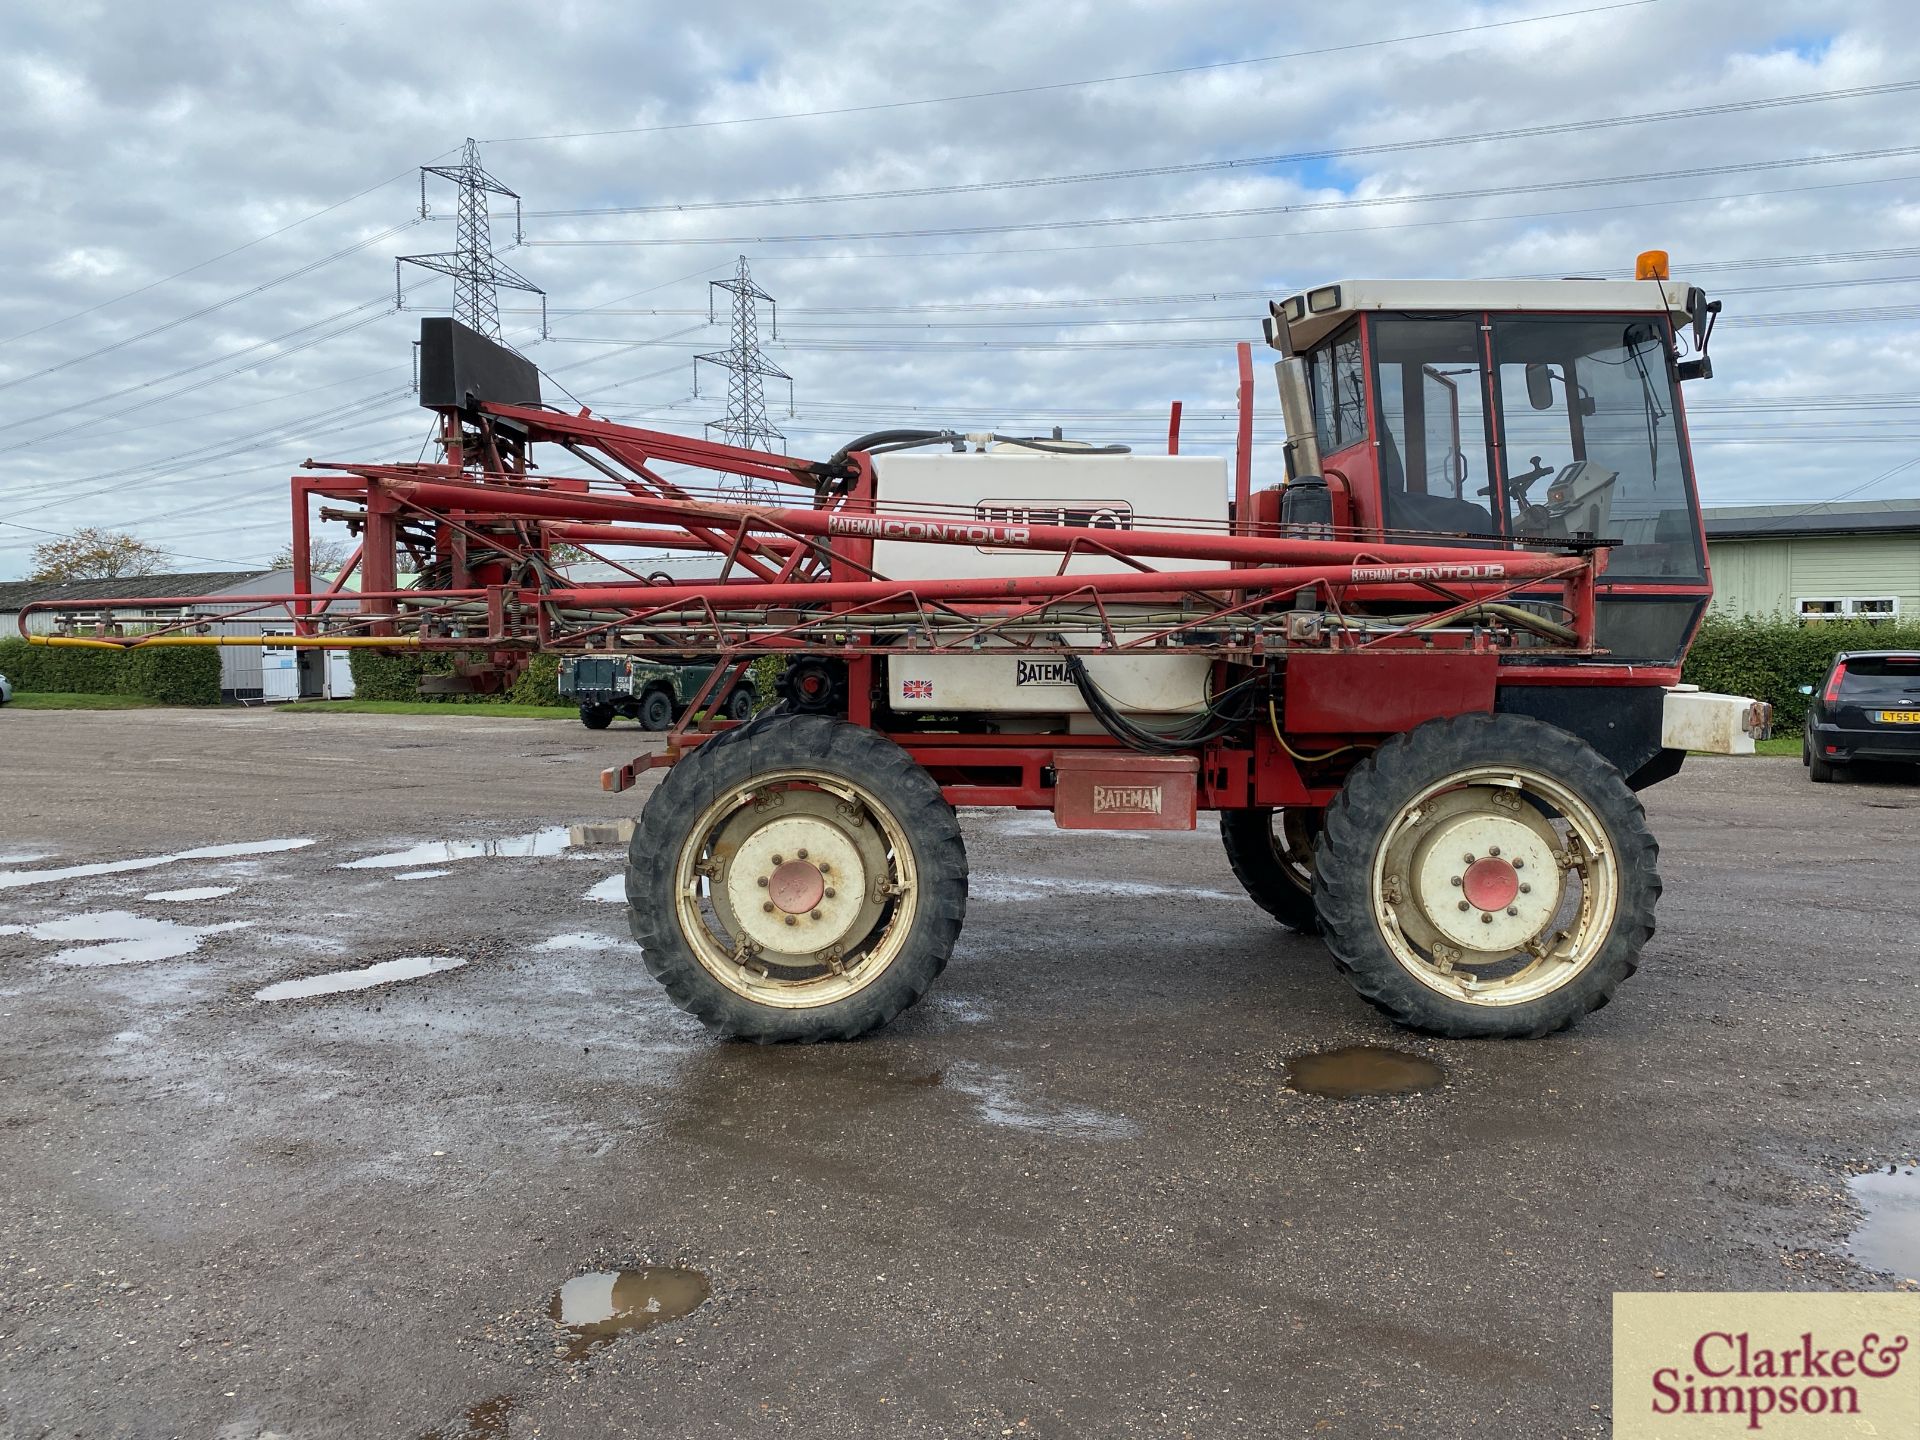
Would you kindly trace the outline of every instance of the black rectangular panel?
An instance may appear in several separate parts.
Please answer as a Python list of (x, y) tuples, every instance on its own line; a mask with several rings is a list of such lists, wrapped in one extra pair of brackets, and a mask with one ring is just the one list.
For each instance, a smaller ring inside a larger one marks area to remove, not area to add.
[(498, 343), (447, 317), (422, 317), (420, 335), (420, 403), (427, 408), (470, 408), (482, 400), (518, 405), (539, 405), (541, 398), (538, 371), (534, 364)]

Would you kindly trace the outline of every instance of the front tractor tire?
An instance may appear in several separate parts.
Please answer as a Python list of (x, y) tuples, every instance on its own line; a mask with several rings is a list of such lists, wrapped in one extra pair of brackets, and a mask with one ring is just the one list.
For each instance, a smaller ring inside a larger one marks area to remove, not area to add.
[(1304, 935), (1319, 933), (1313, 890), (1314, 846), (1322, 817), (1314, 810), (1245, 809), (1220, 812), (1221, 837), (1231, 870), (1251, 899), (1284, 927)]
[(887, 1024), (920, 999), (946, 965), (961, 929), (967, 892), (967, 860), (958, 821), (933, 778), (897, 745), (867, 728), (822, 716), (771, 714), (706, 741), (670, 769), (646, 806), (632, 838), (626, 882), (630, 926), (649, 970), (676, 1004), (722, 1036), (765, 1043), (850, 1040)]
[(1314, 857), (1317, 910), (1329, 949), (1356, 991), (1399, 1024), (1449, 1038), (1535, 1037), (1561, 1030), (1609, 1001), (1654, 932), (1658, 850), (1639, 802), (1616, 769), (1578, 737), (1527, 716), (1475, 714), (1435, 720), (1390, 740), (1354, 769), (1327, 812)]

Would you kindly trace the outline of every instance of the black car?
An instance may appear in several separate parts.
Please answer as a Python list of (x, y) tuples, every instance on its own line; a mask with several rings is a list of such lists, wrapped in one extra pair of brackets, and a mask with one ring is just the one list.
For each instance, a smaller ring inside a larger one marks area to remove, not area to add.
[(1859, 760), (1920, 764), (1920, 651), (1858, 651), (1839, 654), (1820, 687), (1803, 687), (1811, 697), (1804, 728), (1803, 759), (1813, 783), (1832, 782), (1838, 768)]

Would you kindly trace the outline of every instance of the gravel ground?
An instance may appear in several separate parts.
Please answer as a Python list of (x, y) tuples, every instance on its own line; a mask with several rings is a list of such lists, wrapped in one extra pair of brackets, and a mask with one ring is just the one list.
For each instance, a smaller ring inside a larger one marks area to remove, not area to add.
[[(887, 1031), (853, 1046), (771, 1050), (714, 1043), (658, 995), (605, 892), (619, 852), (551, 850), (547, 828), (637, 813), (638, 798), (601, 795), (596, 770), (654, 742), (554, 721), (146, 711), (0, 715), (0, 1437), (1028, 1435), (1605, 1435), (1611, 1292), (1628, 1289), (1822, 1289), (1896, 1284), (1849, 1261), (1849, 1173), (1911, 1159), (1920, 1141), (1920, 957), (1915, 956), (1920, 790), (1887, 780), (1813, 789), (1792, 760), (1699, 760), (1647, 798), (1667, 884), (1658, 937), (1618, 1002), (1568, 1035), (1524, 1044), (1441, 1043), (1393, 1031), (1345, 988), (1317, 943), (1283, 933), (1235, 889), (1209, 821), (1192, 836), (1064, 835), (1044, 815), (964, 814), (975, 884), (960, 952), (932, 998)], [(587, 1271), (684, 1268), (687, 1315), (584, 1351), (548, 1314), (558, 1287)], [(1353, 1044), (1392, 1046), (1439, 1065), (1443, 1083), (1405, 1095), (1332, 1101), (1285, 1088), (1289, 1057)], [(256, 999), (266, 986), (390, 961), (410, 979), (312, 998)]]

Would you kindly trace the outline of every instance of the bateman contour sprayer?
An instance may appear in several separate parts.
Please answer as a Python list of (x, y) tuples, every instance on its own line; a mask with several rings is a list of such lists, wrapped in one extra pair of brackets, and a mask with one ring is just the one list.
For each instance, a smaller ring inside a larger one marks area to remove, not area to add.
[[(1541, 1036), (1608, 1002), (1654, 931), (1658, 851), (1634, 792), (1676, 773), (1687, 749), (1750, 751), (1766, 707), (1679, 686), (1680, 663), (1711, 594), (1679, 382), (1711, 375), (1705, 349), (1718, 308), (1648, 252), (1634, 281), (1340, 282), (1270, 307), (1288, 457), (1284, 484), (1254, 485), (1251, 349), (1240, 346), (1239, 446), (1235, 460), (1178, 454), (1177, 421), (1164, 456), (1048, 439), (901, 429), (863, 436), (822, 461), (778, 456), (613, 423), (542, 403), (537, 370), (514, 353), (445, 319), (422, 323), (421, 400), (441, 418), (433, 464), (309, 464), (294, 485), (294, 594), (140, 615), (142, 601), (96, 601), (63, 615), (50, 644), (238, 643), (208, 632), (216, 619), (282, 620), (295, 647), (442, 650), (458, 658), (452, 684), (497, 687), (535, 652), (719, 661), (665, 747), (602, 775), (613, 792), (664, 765), (632, 838), (626, 883), (633, 934), (670, 997), (719, 1033), (765, 1041), (847, 1039), (885, 1024), (924, 995), (955, 950), (969, 876), (958, 805), (1050, 811), (1062, 829), (1193, 830), (1200, 810), (1217, 811), (1227, 862), (1253, 899), (1288, 929), (1319, 934), (1355, 990), (1398, 1022), (1445, 1036)], [(303, 570), (314, 505), (360, 540), (348, 570), (324, 585)], [(765, 656), (783, 660), (778, 702), (737, 723), (716, 704)], [(712, 552), (711, 578), (678, 580), (630, 556), (669, 549)], [(577, 584), (551, 558), (561, 543), (609, 560), (619, 579)]]

